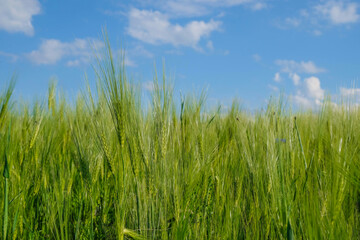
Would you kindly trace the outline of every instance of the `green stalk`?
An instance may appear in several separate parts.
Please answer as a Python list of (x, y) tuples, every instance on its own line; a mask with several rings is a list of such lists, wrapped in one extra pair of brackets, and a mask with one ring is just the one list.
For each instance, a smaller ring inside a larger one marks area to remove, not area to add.
[(296, 121), (296, 117), (294, 118), (295, 126), (295, 127), (297, 134), (300, 146), (302, 155), (303, 157), (305, 168), (305, 172), (307, 169), (307, 164), (305, 155), (301, 139), (300, 134), (298, 130), (297, 124)]
[(4, 196), (4, 215), (3, 232), (3, 239), (6, 239), (7, 235), (8, 217), (8, 191), (9, 185), (8, 187), (9, 172), (8, 163), (6, 153), (5, 155), (5, 164), (3, 174), (4, 179), (5, 178)]

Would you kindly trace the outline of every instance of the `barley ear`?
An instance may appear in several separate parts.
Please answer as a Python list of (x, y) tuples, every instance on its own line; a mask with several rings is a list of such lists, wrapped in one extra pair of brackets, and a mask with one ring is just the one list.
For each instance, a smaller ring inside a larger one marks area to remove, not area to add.
[(4, 213), (3, 218), (4, 216), (3, 223), (3, 239), (6, 239), (7, 235), (8, 217), (8, 194), (9, 188), (8, 184), (9, 174), (9, 170), (7, 158), (6, 152), (4, 156), (5, 160), (3, 175), (4, 179), (5, 178), (4, 197)]

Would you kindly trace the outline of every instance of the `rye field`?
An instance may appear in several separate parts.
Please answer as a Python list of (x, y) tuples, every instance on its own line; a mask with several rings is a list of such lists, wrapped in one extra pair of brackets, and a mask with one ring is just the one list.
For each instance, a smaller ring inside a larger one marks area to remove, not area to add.
[(270, 100), (265, 110), (254, 113), (247, 112), (236, 102), (225, 111), (216, 107), (207, 108), (205, 95), (185, 95), (178, 104), (164, 74), (155, 78), (150, 104), (145, 106), (139, 85), (129, 79), (123, 66), (114, 60), (110, 48), (103, 58), (99, 58), (95, 68), (98, 84), (95, 92), (85, 85), (75, 104), (70, 104), (57, 90), (54, 84), (50, 84), (47, 99), (33, 103), (22, 103), (13, 98), (14, 81), (3, 87), (0, 97), (0, 156), (1, 160), (0, 213), (1, 239), (360, 239), (360, 110), (346, 102), (334, 106), (329, 99), (317, 110), (291, 110), (282, 98)]

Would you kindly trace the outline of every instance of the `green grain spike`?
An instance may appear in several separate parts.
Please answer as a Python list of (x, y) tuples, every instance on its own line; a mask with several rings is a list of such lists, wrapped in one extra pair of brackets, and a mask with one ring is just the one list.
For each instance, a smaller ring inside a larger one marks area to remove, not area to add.
[(4, 196), (4, 214), (3, 231), (3, 239), (6, 239), (7, 235), (8, 216), (8, 194), (9, 188), (8, 184), (9, 174), (9, 170), (7, 158), (6, 153), (5, 156), (5, 164), (3, 174), (4, 179), (5, 178)]

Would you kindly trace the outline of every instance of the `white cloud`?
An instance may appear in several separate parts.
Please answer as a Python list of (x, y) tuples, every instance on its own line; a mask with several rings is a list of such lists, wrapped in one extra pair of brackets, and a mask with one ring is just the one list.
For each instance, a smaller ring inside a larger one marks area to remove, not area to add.
[(284, 72), (291, 73), (296, 72), (303, 73), (314, 74), (323, 72), (327, 71), (325, 69), (317, 67), (312, 61), (304, 62), (305, 61), (297, 62), (293, 60), (276, 60), (275, 63), (279, 66), (281, 67), (281, 71)]
[(292, 80), (294, 85), (297, 86), (300, 84), (300, 79), (301, 79), (299, 75), (295, 73), (289, 73), (289, 76)]
[(256, 62), (260, 62), (262, 58), (261, 57), (259, 54), (254, 54), (252, 56), (253, 58)]
[(133, 59), (133, 56), (140, 56), (144, 53), (139, 52), (137, 53), (133, 52), (138, 48), (138, 49), (142, 49), (142, 46), (138, 46), (128, 51), (120, 49), (116, 51), (116, 55), (115, 55), (117, 60), (120, 60), (120, 63), (126, 65), (124, 66), (133, 67), (137, 67), (137, 65)]
[(209, 50), (213, 50), (214, 49), (213, 42), (209, 40), (207, 43), (207, 45), (206, 45)]
[(321, 36), (322, 34), (323, 33), (319, 30), (314, 30), (313, 33), (315, 36)]
[(38, 0), (0, 0), (0, 29), (13, 33), (16, 32), (22, 32), (31, 37), (34, 33), (34, 29), (32, 23), (32, 17), (40, 13), (41, 9), (40, 4)]
[(58, 62), (64, 58), (67, 58), (67, 66), (76, 66), (80, 64), (89, 62), (93, 54), (92, 49), (97, 50), (104, 47), (104, 43), (99, 40), (87, 38), (88, 39), (76, 39), (72, 42), (61, 42), (60, 40), (52, 39), (43, 40), (39, 48), (27, 54), (26, 55), (28, 59), (34, 63), (39, 65), (44, 64), (42, 65), (54, 64)]
[(168, 1), (163, 6), (163, 10), (170, 13), (175, 16), (178, 17), (187, 17), (202, 16), (207, 14), (211, 11), (207, 7), (198, 3), (197, 3), (186, 1), (180, 2), (182, 1)]
[(300, 13), (300, 16), (306, 18), (310, 16), (310, 14), (308, 10), (306, 9), (301, 9), (299, 13)]
[(280, 82), (281, 81), (281, 77), (279, 72), (278, 72), (276, 73), (275, 74), (275, 75), (273, 79), (275, 82)]
[(183, 2), (184, 4), (188, 4), (190, 3), (204, 5), (221, 7), (219, 6), (233, 6), (240, 5), (248, 3), (252, 3), (259, 2), (261, 1), (249, 0), (171, 0), (168, 2)]
[(142, 86), (145, 90), (150, 91), (150, 92), (154, 90), (154, 83), (151, 81), (147, 81), (143, 83)]
[(344, 97), (352, 97), (359, 96), (360, 98), (360, 88), (345, 88), (341, 87), (340, 90), (340, 94)]
[(301, 20), (297, 18), (289, 18), (289, 17), (285, 19), (285, 24), (288, 26), (297, 27), (301, 24)]
[(0, 50), (0, 56), (7, 58), (9, 60), (11, 61), (9, 62), (16, 62), (18, 60), (19, 56), (15, 54), (5, 52), (1, 52)]
[(226, 56), (230, 54), (230, 51), (228, 50), (224, 50), (223, 53), (224, 56)]
[(258, 3), (254, 3), (251, 7), (252, 9), (256, 11), (259, 10), (265, 9), (267, 6), (267, 4), (262, 2), (256, 2)]
[(308, 108), (312, 107), (313, 106), (311, 100), (307, 98), (304, 96), (303, 96), (299, 93), (293, 97), (296, 104), (303, 107)]
[(288, 17), (284, 19), (277, 19), (273, 22), (275, 26), (281, 29), (285, 30), (299, 27), (302, 23), (303, 21), (302, 17)]
[(301, 29), (316, 36), (322, 35), (329, 27), (334, 26), (339, 26), (347, 24), (351, 24), (359, 22), (360, 18), (359, 9), (360, 4), (359, 0), (354, 1), (348, 0), (322, 0), (318, 1), (312, 1), (317, 2), (307, 9), (303, 9), (299, 10), (297, 14), (291, 16), (274, 22), (276, 26), (282, 29), (289, 29), (299, 27), (301, 24)]
[(165, 51), (166, 54), (174, 55), (178, 55), (179, 56), (184, 55), (183, 51), (182, 51), (179, 49), (173, 49)]
[(137, 46), (133, 48), (128, 50), (127, 52), (129, 55), (136, 56), (140, 56), (148, 58), (152, 58), (154, 57), (153, 53), (152, 53), (144, 48), (145, 47), (141, 45), (137, 45)]
[(124, 63), (125, 66), (132, 67), (136, 67), (137, 65), (134, 61), (127, 56), (125, 56)]
[(240, 5), (242, 4), (255, 2), (256, 1), (248, 0), (194, 0), (198, 2), (199, 2), (212, 4), (216, 6), (231, 6)]
[(267, 7), (265, 0), (159, 0), (155, 1), (147, 0), (138, 0), (141, 6), (150, 6), (151, 8), (155, 8), (169, 14), (172, 18), (177, 17), (191, 17), (208, 15), (209, 14), (220, 9), (226, 8), (243, 5), (243, 6), (248, 7), (253, 10), (259, 10), (263, 9)]
[(79, 66), (81, 63), (82, 62), (78, 59), (74, 60), (69, 60), (66, 64), (67, 66), (72, 67)]
[(270, 84), (268, 86), (272, 91), (277, 92), (279, 91), (279, 88)]
[(52, 39), (48, 39), (50, 40), (44, 40), (38, 50), (35, 50), (28, 54), (28, 58), (33, 62), (37, 64), (53, 64), (60, 60), (66, 53), (67, 51), (66, 46), (67, 45), (58, 40)]
[(298, 86), (297, 91), (295, 95), (293, 98), (296, 104), (307, 108), (315, 108), (313, 107), (322, 105), (324, 98), (324, 89), (321, 88), (321, 84), (319, 78), (312, 76), (313, 77), (306, 78), (302, 84)]
[(214, 31), (220, 29), (221, 22), (212, 20), (208, 22), (200, 21), (192, 21), (183, 26), (171, 23), (168, 16), (157, 11), (140, 10), (133, 8), (129, 14), (129, 21), (128, 32), (132, 37), (151, 44), (171, 44), (175, 46), (188, 46), (196, 49), (200, 40), (204, 37), (209, 36)]
[(304, 81), (306, 91), (308, 96), (316, 100), (322, 100), (324, 97), (324, 91), (321, 87), (319, 78), (312, 76), (313, 77), (306, 78)]
[(329, 20), (331, 23), (336, 24), (341, 24), (354, 23), (358, 21), (359, 19), (359, 15), (357, 12), (358, 4), (354, 2), (336, 1), (329, 1), (324, 4), (319, 5), (315, 6), (315, 11), (320, 14), (325, 18)]
[(191, 16), (198, 15), (203, 15), (209, 13), (212, 9), (216, 8), (225, 7), (229, 7), (251, 3), (254, 10), (259, 10), (266, 7), (265, 3), (258, 2), (251, 0), (175, 0), (171, 1), (168, 1), (168, 4), (164, 5), (168, 8), (173, 12), (187, 15)]

